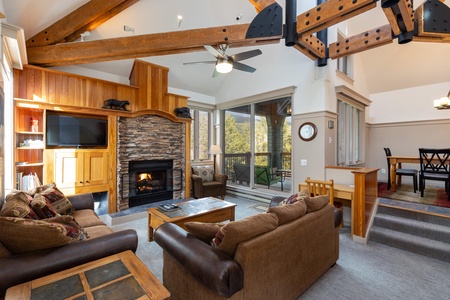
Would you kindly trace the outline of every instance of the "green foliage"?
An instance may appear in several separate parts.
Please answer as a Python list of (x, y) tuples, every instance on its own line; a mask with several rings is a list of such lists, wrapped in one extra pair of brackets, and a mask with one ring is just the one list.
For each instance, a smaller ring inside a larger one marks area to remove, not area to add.
[(226, 138), (225, 147), (225, 153), (231, 154), (236, 153), (245, 153), (250, 151), (250, 126), (249, 122), (241, 123), (236, 123), (235, 119), (232, 115), (227, 112), (225, 119), (225, 140)]

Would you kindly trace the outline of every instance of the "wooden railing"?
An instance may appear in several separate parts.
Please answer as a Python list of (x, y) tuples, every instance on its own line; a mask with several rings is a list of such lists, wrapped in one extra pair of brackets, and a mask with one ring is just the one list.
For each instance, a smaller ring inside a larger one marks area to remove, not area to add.
[[(231, 179), (232, 177), (232, 173), (234, 172), (233, 167), (234, 164), (245, 164), (250, 165), (251, 155), (250, 151), (245, 153), (240, 153), (224, 154), (224, 174), (228, 175), (228, 178)], [(255, 157), (258, 162), (257, 164), (270, 166), (275, 167), (276, 166), (272, 166), (271, 156), (271, 152), (261, 152), (259, 153), (255, 153)], [(291, 152), (282, 152), (281, 155), (281, 159), (282, 165), (280, 169), (291, 170)]]

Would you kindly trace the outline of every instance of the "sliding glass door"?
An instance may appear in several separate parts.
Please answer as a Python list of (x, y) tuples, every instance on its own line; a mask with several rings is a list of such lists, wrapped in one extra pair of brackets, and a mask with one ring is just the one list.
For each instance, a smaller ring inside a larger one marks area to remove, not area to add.
[(290, 97), (285, 97), (227, 109), (223, 111), (224, 126), (223, 130), (224, 142), (224, 172), (229, 175), (230, 184), (238, 185), (253, 188), (257, 187), (265, 188), (280, 187), (281, 183), (280, 170), (291, 170), (291, 102)]

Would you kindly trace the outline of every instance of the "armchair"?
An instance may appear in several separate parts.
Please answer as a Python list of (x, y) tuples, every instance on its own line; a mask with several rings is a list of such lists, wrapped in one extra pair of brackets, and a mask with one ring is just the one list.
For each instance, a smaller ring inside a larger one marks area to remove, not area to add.
[(192, 173), (191, 177), (192, 179), (193, 193), (194, 198), (200, 198), (212, 196), (221, 196), (221, 199), (224, 200), (226, 193), (226, 187), (228, 176), (224, 174), (214, 173), (213, 166), (191, 166)]

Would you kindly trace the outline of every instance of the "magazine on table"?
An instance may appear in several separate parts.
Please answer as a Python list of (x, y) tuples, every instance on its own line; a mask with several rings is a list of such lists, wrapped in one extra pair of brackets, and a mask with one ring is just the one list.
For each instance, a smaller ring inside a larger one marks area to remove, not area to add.
[(178, 206), (179, 205), (173, 204), (162, 204), (158, 206), (161, 210), (166, 211), (164, 212), (172, 211), (180, 209)]

